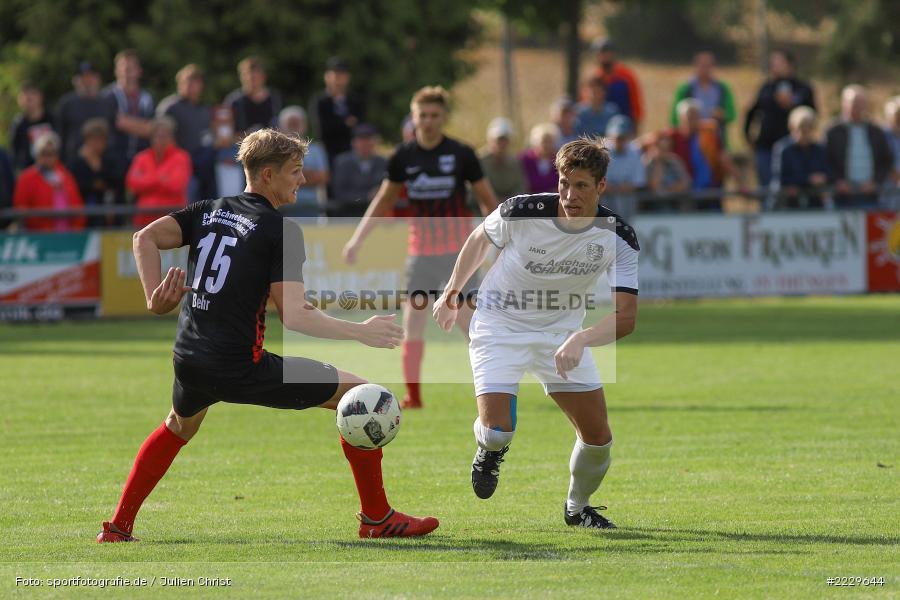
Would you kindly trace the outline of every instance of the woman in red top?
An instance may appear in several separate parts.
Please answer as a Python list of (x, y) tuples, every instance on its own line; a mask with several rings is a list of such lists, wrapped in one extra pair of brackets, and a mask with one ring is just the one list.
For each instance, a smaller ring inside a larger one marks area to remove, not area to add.
[[(16, 209), (70, 209), (83, 207), (83, 202), (75, 179), (59, 160), (60, 139), (53, 131), (42, 134), (36, 141), (34, 147), (36, 163), (24, 170), (19, 178), (14, 191), (13, 204)], [(86, 220), (84, 216), (59, 218), (51, 217), (34, 217), (25, 219), (25, 229), (32, 231), (72, 231), (84, 229)]]
[(192, 172), (190, 155), (175, 145), (174, 133), (176, 125), (170, 117), (159, 117), (151, 123), (150, 148), (139, 152), (134, 158), (126, 178), (126, 186), (137, 198), (137, 207), (166, 207), (158, 213), (142, 213), (134, 216), (134, 227), (141, 228), (159, 218), (187, 204), (187, 191)]

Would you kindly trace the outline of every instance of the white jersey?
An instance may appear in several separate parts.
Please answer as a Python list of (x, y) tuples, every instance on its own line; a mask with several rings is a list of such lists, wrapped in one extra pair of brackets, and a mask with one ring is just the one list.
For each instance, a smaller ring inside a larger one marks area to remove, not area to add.
[(476, 318), (489, 326), (514, 331), (571, 332), (582, 327), (587, 307), (597, 302), (594, 292), (601, 274), (606, 272), (613, 292), (638, 293), (638, 257), (639, 247), (634, 229), (605, 207), (600, 206), (596, 218), (592, 224), (580, 230), (569, 231), (561, 228), (557, 219), (559, 194), (535, 194), (513, 197), (506, 201), (485, 219), (483, 226), (487, 238), (502, 251), (482, 282), (478, 293)]

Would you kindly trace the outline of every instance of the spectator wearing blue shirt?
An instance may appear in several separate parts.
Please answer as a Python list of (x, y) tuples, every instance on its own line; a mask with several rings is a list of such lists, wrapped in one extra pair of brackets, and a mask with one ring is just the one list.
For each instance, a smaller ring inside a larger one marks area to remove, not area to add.
[(773, 148), (772, 181), (772, 190), (774, 194), (770, 198), (769, 208), (819, 208), (823, 207), (821, 191), (827, 182), (828, 166), (825, 146), (815, 141), (816, 123), (816, 113), (811, 107), (801, 106), (791, 110), (788, 121), (790, 134), (777, 142)]
[(636, 211), (637, 196), (635, 191), (646, 186), (646, 172), (639, 149), (630, 143), (633, 130), (632, 121), (623, 115), (616, 115), (610, 119), (606, 129), (607, 136), (613, 143), (610, 153), (611, 158), (606, 177), (607, 184), (602, 203), (628, 222)]
[(848, 85), (842, 92), (841, 101), (842, 118), (826, 132), (826, 147), (829, 163), (829, 175), (837, 191), (835, 202), (836, 208), (873, 208), (877, 206), (880, 189), (886, 182), (894, 164), (894, 158), (884, 132), (867, 118), (868, 100), (865, 88), (858, 85)]
[[(321, 143), (312, 140), (308, 147), (308, 151), (303, 161), (303, 174), (306, 181), (298, 188), (296, 204), (285, 206), (282, 212), (294, 217), (317, 217), (322, 215), (326, 197), (325, 187), (328, 183), (329, 179), (328, 159), (324, 148)], [(282, 131), (305, 139), (308, 129), (307, 113), (301, 106), (291, 105), (281, 110), (278, 116), (279, 127)]]
[(559, 127), (560, 133), (560, 147), (565, 144), (578, 138), (578, 132), (576, 128), (577, 115), (576, 112), (577, 106), (568, 96), (564, 96), (555, 102), (551, 107), (551, 120)]
[(605, 135), (608, 122), (612, 117), (621, 112), (615, 104), (607, 101), (605, 85), (601, 77), (593, 77), (587, 81), (585, 88), (586, 101), (578, 106), (576, 113), (575, 131), (577, 135), (584, 135), (592, 137)]

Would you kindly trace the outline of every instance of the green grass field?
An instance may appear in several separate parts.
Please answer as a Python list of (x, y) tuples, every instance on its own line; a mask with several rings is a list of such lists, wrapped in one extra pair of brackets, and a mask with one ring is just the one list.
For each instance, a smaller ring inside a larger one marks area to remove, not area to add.
[[(598, 498), (621, 528), (610, 532), (572, 531), (561, 522), (573, 433), (564, 417), (535, 384), (520, 393), (518, 431), (493, 499), (478, 501), (469, 484), (474, 406), (470, 384), (426, 386), (426, 411), (406, 413), (399, 437), (385, 451), (386, 484), (391, 502), (401, 510), (438, 515), (443, 524), (433, 535), (417, 540), (359, 540), (355, 535), (357, 502), (350, 472), (340, 451), (331, 413), (319, 410), (297, 413), (221, 404), (211, 410), (198, 436), (185, 448), (141, 512), (135, 531), (142, 543), (99, 546), (93, 541), (101, 520), (110, 515), (139, 444), (170, 408), (172, 319), (0, 326), (0, 391), (2, 430), (0, 457), (0, 597), (149, 597), (181, 595), (246, 598), (324, 597), (741, 598), (900, 597), (900, 361), (900, 297), (686, 302), (642, 305), (637, 332), (618, 345), (618, 383), (606, 387), (615, 442), (613, 464)], [(382, 383), (396, 378), (371, 357), (382, 350), (318, 341), (302, 345), (337, 355), (336, 364)], [(48, 588), (48, 578), (156, 576), (153, 588)], [(437, 335), (426, 351), (426, 369), (469, 370), (459, 343), (442, 343)], [(160, 576), (232, 578), (230, 588), (162, 588)], [(827, 577), (884, 577), (881, 587), (830, 587)], [(16, 576), (43, 579), (41, 588), (16, 587)], [(269, 347), (280, 352), (282, 338), (274, 326)]]

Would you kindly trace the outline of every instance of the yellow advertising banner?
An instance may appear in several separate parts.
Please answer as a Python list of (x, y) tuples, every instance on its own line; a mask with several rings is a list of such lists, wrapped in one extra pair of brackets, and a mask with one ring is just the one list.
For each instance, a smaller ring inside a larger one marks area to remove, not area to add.
[[(142, 286), (140, 282), (132, 249), (132, 232), (106, 232), (102, 233), (101, 250), (101, 315), (106, 316), (144, 316), (148, 314)], [(165, 273), (170, 266), (187, 267), (188, 247), (161, 252), (162, 273)]]
[[(361, 290), (402, 290), (406, 256), (407, 226), (405, 222), (384, 220), (367, 238), (355, 264), (350, 266), (343, 261), (342, 250), (354, 231), (355, 223), (351, 222), (322, 226), (302, 225), (307, 257), (303, 270), (307, 289), (315, 293), (326, 291), (339, 295), (345, 291), (357, 293)], [(101, 244), (101, 310), (103, 316), (142, 316), (147, 314), (144, 296), (132, 250), (132, 232), (103, 232)], [(188, 247), (162, 252), (162, 272), (173, 266), (187, 269)], [(338, 309), (337, 304), (333, 303), (327, 309)]]

